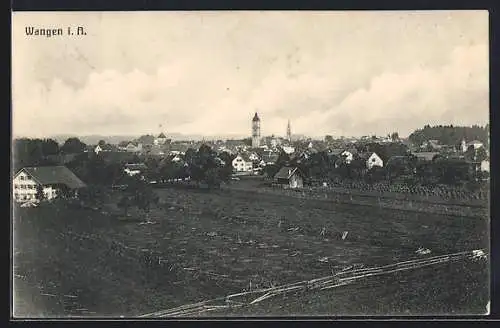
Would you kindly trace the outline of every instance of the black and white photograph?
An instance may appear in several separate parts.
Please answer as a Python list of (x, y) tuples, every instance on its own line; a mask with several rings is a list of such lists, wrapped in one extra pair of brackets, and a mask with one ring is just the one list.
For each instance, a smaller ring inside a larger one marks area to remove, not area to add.
[(484, 10), (356, 11), (227, 11), (68, 11), (12, 12), (11, 252), (11, 317), (15, 319), (76, 319), (87, 318), (136, 319), (347, 317), (487, 316), (490, 312), (490, 151), (489, 12)]

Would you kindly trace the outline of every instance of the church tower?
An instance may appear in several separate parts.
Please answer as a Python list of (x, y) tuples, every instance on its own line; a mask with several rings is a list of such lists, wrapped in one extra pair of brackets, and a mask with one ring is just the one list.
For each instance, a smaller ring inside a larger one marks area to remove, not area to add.
[(287, 138), (288, 142), (291, 142), (291, 129), (290, 120), (288, 120), (287, 129)]
[(258, 112), (256, 112), (252, 120), (252, 147), (254, 148), (258, 148), (260, 145), (260, 140), (261, 136), (260, 129), (260, 119), (257, 113)]

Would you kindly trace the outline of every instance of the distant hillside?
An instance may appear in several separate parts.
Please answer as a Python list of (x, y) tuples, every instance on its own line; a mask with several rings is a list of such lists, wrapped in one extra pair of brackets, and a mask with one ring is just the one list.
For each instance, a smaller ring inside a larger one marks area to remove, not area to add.
[[(109, 136), (101, 135), (54, 135), (47, 137), (53, 139), (60, 143), (64, 143), (64, 141), (71, 137), (76, 137), (86, 144), (97, 144), (101, 139), (111, 144), (117, 144), (123, 141), (127, 141), (137, 139), (142, 135), (107, 135)], [(205, 139), (205, 140), (232, 139), (239, 139), (247, 137), (243, 135), (227, 135), (213, 136), (191, 135), (185, 135), (177, 133), (166, 133), (166, 137), (173, 140), (195, 140), (197, 141)], [(153, 136), (157, 136), (156, 134)]]

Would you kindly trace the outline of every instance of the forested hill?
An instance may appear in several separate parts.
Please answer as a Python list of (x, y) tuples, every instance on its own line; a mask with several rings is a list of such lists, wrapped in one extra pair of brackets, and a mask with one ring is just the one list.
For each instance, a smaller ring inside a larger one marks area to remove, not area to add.
[(467, 127), (463, 126), (443, 125), (433, 126), (427, 125), (422, 129), (418, 129), (411, 134), (410, 133), (409, 139), (414, 145), (419, 145), (428, 140), (438, 140), (441, 144), (450, 145), (459, 145), (464, 138), (468, 142), (474, 140), (478, 140), (487, 145), (489, 144), (488, 136), (489, 124), (484, 127), (476, 125)]

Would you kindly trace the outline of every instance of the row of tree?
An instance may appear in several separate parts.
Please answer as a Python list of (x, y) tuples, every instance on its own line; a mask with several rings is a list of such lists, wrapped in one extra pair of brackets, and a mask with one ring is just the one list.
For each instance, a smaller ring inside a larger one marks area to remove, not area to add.
[(57, 141), (52, 139), (28, 138), (21, 138), (13, 140), (12, 151), (13, 165), (15, 170), (27, 166), (31, 166), (50, 165), (55, 163), (47, 157), (62, 154), (74, 154), (83, 153), (87, 146), (77, 138), (69, 138), (60, 146)]
[(483, 127), (478, 125), (474, 125), (469, 127), (448, 125), (438, 125), (434, 126), (426, 125), (422, 129), (418, 129), (409, 135), (409, 140), (415, 145), (420, 145), (426, 141), (433, 140), (437, 140), (442, 144), (460, 146), (461, 141), (465, 139), (466, 141), (477, 140), (481, 141), (485, 145), (489, 145), (489, 123)]

